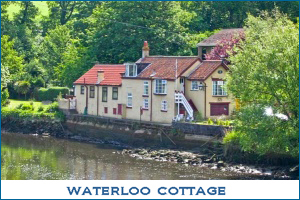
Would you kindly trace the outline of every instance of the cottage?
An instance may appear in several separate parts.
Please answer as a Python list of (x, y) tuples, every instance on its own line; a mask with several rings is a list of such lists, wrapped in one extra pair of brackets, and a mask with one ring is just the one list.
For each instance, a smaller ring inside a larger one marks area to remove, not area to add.
[(110, 65), (96, 64), (95, 66), (74, 82), (75, 89), (75, 93), (77, 101), (76, 109), (78, 113), (111, 117), (122, 118), (123, 113), (123, 102), (121, 98), (122, 94), (121, 88), (122, 84), (121, 76), (125, 73), (125, 65)]
[(182, 119), (193, 120), (195, 116), (201, 113), (202, 117), (209, 118), (215, 118), (222, 115), (229, 117), (234, 110), (235, 104), (232, 97), (228, 96), (224, 86), (226, 82), (225, 77), (229, 70), (228, 66), (221, 60), (202, 60), (203, 47), (208, 44), (210, 49), (217, 45), (218, 40), (225, 37), (229, 37), (231, 31), (231, 36), (241, 29), (227, 29), (223, 30), (198, 44), (199, 56), (151, 56), (149, 46), (146, 40), (142, 49), (142, 58), (133, 63), (129, 63), (114, 65), (109, 65), (97, 64), (74, 83), (77, 102), (76, 108), (78, 113), (110, 117), (119, 118), (158, 122), (169, 123), (173, 120), (180, 120)]

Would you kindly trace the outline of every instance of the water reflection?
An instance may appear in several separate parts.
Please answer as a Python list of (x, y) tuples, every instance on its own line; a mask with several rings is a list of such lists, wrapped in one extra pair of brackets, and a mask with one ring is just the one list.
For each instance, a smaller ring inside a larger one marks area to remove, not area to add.
[(24, 180), (33, 179), (37, 180), (50, 179), (66, 179), (70, 180), (75, 179), (84, 180), (88, 179), (93, 180), (129, 180), (134, 179), (143, 180), (156, 179), (154, 180), (193, 179), (245, 179), (244, 175), (207, 169), (194, 166), (186, 166), (181, 164), (165, 162), (158, 162), (150, 160), (138, 160), (127, 155), (118, 154), (121, 151), (110, 146), (100, 145), (95, 145), (48, 137), (35, 136), (9, 133), (1, 133), (1, 180)]

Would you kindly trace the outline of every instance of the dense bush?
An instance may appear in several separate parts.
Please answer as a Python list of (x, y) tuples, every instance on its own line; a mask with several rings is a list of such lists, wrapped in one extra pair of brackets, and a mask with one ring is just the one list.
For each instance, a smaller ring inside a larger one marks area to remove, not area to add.
[(37, 111), (40, 112), (44, 111), (44, 106), (41, 105), (39, 106)]
[(57, 102), (53, 102), (55, 103), (50, 104), (46, 109), (45, 111), (51, 113), (60, 111), (59, 110), (59, 106)]
[(239, 145), (243, 151), (250, 152), (254, 152), (259, 155), (286, 155), (295, 157), (299, 157), (299, 141), (298, 128), (292, 120), (288, 119), (280, 118), (280, 115), (273, 115), (267, 116), (265, 113), (265, 106), (256, 105), (243, 106), (239, 113), (237, 113), (234, 130), (226, 135), (224, 139), (224, 143), (233, 143)]
[(21, 108), (19, 109), (26, 110), (34, 110), (34, 109), (33, 105), (29, 104), (22, 104)]
[(13, 109), (5, 107), (1, 109), (1, 118), (7, 118), (5, 119), (12, 118), (19, 118), (31, 120), (33, 119), (40, 120), (48, 119), (51, 120), (55, 119), (58, 120), (63, 121), (65, 118), (64, 114), (61, 111), (57, 112), (50, 113), (46, 112), (39, 112), (32, 110)]
[(1, 86), (1, 106), (4, 106), (8, 104), (8, 101), (9, 93), (7, 89), (3, 89), (3, 91)]
[(46, 100), (54, 101), (60, 93), (64, 95), (67, 94), (69, 94), (69, 89), (66, 87), (52, 87), (48, 88), (41, 88), (36, 92), (35, 92), (34, 96), (36, 100), (41, 101), (48, 101)]

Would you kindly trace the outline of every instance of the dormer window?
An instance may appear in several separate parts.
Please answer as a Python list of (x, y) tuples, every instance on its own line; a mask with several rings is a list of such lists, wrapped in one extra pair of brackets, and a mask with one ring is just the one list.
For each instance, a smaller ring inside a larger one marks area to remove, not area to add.
[(126, 65), (126, 71), (125, 76), (128, 77), (136, 77), (137, 75), (137, 65), (134, 63), (129, 63), (127, 64)]

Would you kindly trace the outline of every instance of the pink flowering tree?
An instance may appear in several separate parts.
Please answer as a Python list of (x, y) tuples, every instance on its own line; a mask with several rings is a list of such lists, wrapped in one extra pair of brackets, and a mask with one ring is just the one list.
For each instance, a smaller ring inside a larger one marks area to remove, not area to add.
[(205, 54), (206, 61), (207, 60), (221, 60), (223, 56), (224, 60), (225, 59), (225, 63), (229, 65), (229, 61), (225, 58), (228, 58), (230, 55), (234, 55), (235, 54), (234, 49), (235, 46), (239, 46), (238, 45), (245, 37), (243, 33), (239, 33), (239, 34), (233, 36), (229, 39), (223, 39), (218, 42), (217, 46), (212, 49), (208, 54)]

